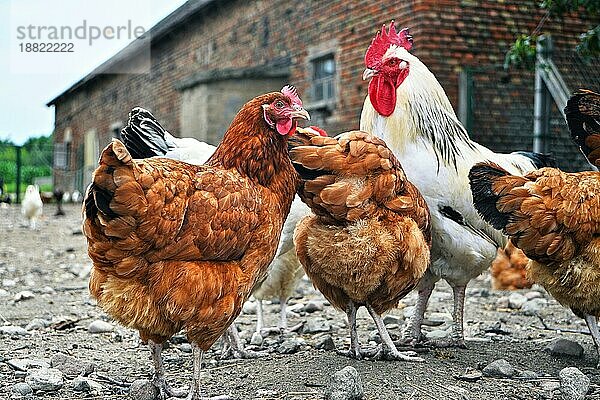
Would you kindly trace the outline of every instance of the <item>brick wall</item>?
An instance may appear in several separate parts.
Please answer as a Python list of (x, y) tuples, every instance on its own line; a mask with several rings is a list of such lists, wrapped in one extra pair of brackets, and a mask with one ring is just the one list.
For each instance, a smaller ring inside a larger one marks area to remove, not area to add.
[[(152, 45), (152, 71), (145, 75), (103, 75), (56, 101), (56, 119), (55, 140), (62, 141), (64, 130), (69, 126), (73, 133), (71, 165), (75, 168), (77, 161), (77, 149), (81, 147), (84, 133), (96, 128), (101, 148), (109, 141), (113, 124), (126, 122), (127, 113), (133, 106), (140, 105), (153, 111), (168, 130), (175, 134), (181, 131), (182, 93), (176, 89), (176, 84), (196, 73), (213, 69), (250, 67), (290, 60), (290, 82), (298, 87), (305, 103), (310, 103), (308, 56), (311, 48), (332, 41), (336, 42), (337, 98), (333, 114), (325, 120), (325, 128), (332, 133), (357, 128), (367, 86), (361, 79), (364, 53), (375, 31), (384, 23), (394, 18), (399, 26), (410, 26), (415, 42), (414, 53), (423, 60), (440, 80), (456, 108), (458, 97), (458, 74), (464, 66), (479, 67), (500, 64), (509, 45), (517, 33), (530, 32), (539, 20), (541, 14), (534, 9), (534, 0), (497, 2), (461, 0), (393, 2), (382, 2), (349, 0), (288, 2), (283, 0), (260, 1), (222, 1), (189, 20)], [(531, 74), (512, 73), (513, 77), (521, 83), (508, 93), (499, 90), (489, 94), (491, 103), (500, 110), (515, 97), (533, 102)], [(503, 124), (492, 114), (480, 113), (473, 136), (484, 143), (497, 146), (492, 139), (499, 134), (489, 127)], [(583, 30), (583, 24), (570, 16), (556, 30), (556, 34), (574, 37)], [(517, 137), (530, 134), (532, 127), (526, 124), (517, 132), (506, 132), (507, 136)], [(57, 175), (57, 184), (70, 188), (69, 174)]]

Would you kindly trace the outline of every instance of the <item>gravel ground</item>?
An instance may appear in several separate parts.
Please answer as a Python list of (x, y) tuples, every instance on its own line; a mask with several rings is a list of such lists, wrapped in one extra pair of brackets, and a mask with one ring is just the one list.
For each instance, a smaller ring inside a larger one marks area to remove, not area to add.
[[(314, 347), (330, 334), (337, 349), (345, 349), (349, 342), (344, 315), (330, 307), (308, 281), (303, 281), (290, 305), (289, 325), (304, 323), (304, 329), (283, 338), (273, 334), (265, 339), (263, 346), (271, 354), (257, 360), (219, 361), (220, 343), (207, 353), (203, 379), (204, 393), (210, 395), (230, 393), (236, 399), (324, 399), (332, 375), (346, 366), (354, 366), (361, 377), (366, 399), (567, 399), (559, 387), (559, 370), (572, 365), (578, 368), (592, 381), (585, 399), (600, 399), (600, 375), (595, 368), (596, 354), (584, 323), (538, 288), (510, 293), (490, 290), (489, 276), (484, 275), (473, 282), (468, 290), (466, 313), (467, 349), (436, 349), (423, 352), (424, 363), (369, 361), (354, 361), (339, 355), (333, 350), (318, 350)], [(152, 369), (148, 351), (140, 342), (137, 333), (119, 326), (103, 313), (88, 296), (87, 281), (91, 263), (87, 256), (85, 241), (80, 229), (80, 206), (65, 206), (66, 217), (54, 217), (55, 206), (47, 205), (37, 231), (29, 231), (16, 206), (0, 208), (0, 326), (0, 399), (22, 398), (67, 399), (91, 398), (106, 399), (127, 398), (132, 381), (150, 378)], [(174, 386), (185, 386), (191, 376), (191, 350), (183, 336), (176, 336), (164, 354), (168, 379)], [(424, 328), (432, 335), (443, 336), (450, 327), (451, 291), (448, 285), (440, 282), (432, 297), (427, 316), (432, 326)], [(583, 357), (553, 356), (543, 349), (557, 337), (577, 342), (583, 347)], [(24, 396), (15, 393), (15, 389), (27, 390), (25, 382), (35, 384), (37, 375), (48, 378), (48, 372), (38, 367), (44, 362), (60, 369), (55, 383), (45, 382), (47, 390)], [(386, 320), (393, 336), (397, 336), (417, 297), (413, 292)], [(506, 378), (481, 377), (480, 371), (489, 363), (503, 358), (519, 371)], [(363, 308), (359, 313), (359, 333), (363, 344), (378, 340), (374, 325)], [(253, 303), (249, 303), (238, 320), (242, 338), (249, 342), (255, 317)], [(277, 323), (278, 304), (266, 304), (267, 325)], [(89, 333), (90, 324), (99, 325), (96, 321), (108, 321), (107, 332)], [(473, 381), (456, 379), (469, 371)], [(74, 378), (80, 371), (90, 379)], [(280, 354), (287, 346), (292, 354)], [(23, 365), (23, 359), (39, 365)]]

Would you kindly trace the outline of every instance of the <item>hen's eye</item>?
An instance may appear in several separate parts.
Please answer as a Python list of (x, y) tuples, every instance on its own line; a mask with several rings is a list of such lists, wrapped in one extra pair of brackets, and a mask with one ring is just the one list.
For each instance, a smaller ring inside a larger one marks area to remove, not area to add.
[(283, 102), (279, 100), (279, 102), (278, 100), (275, 104), (275, 107), (280, 109), (284, 107), (284, 103)]

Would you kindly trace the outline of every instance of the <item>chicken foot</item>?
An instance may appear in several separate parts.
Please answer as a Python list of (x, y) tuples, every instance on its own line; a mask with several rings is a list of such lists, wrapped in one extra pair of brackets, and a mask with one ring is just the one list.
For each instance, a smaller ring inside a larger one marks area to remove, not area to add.
[(166, 381), (164, 364), (161, 356), (163, 345), (159, 343), (156, 343), (151, 340), (148, 340), (148, 344), (150, 349), (155, 370), (152, 382), (159, 390), (159, 398), (164, 400), (170, 397), (181, 397), (185, 396), (186, 392), (184, 389), (174, 389), (170, 387)]
[(224, 344), (221, 356), (221, 359), (253, 359), (263, 357), (269, 355), (265, 352), (257, 352), (245, 349), (239, 336), (235, 323), (232, 323), (223, 336)]
[(226, 395), (222, 395), (211, 397), (203, 397), (202, 395), (200, 381), (201, 369), (204, 352), (194, 343), (192, 343), (193, 367), (193, 374), (192, 383), (186, 400), (233, 400), (232, 396)]
[(371, 305), (367, 303), (366, 308), (373, 319), (379, 332), (382, 342), (380, 349), (375, 356), (376, 359), (387, 360), (395, 360), (419, 362), (423, 362), (424, 358), (416, 357), (416, 353), (411, 351), (407, 352), (400, 352), (395, 346), (380, 315), (375, 311)]
[(264, 316), (263, 305), (262, 300), (257, 300), (257, 323), (256, 332), (260, 334), (264, 337), (273, 334), (278, 334), (283, 335), (290, 332), (297, 331), (301, 326), (301, 324), (296, 325), (289, 329), (288, 330), (287, 317), (287, 305), (288, 297), (280, 297), (279, 300), (280, 307), (279, 318), (279, 322), (277, 327), (264, 327)]
[(356, 320), (357, 308), (354, 302), (350, 301), (347, 306), (346, 311), (350, 333), (350, 349), (345, 351), (338, 351), (339, 354), (352, 358), (360, 360), (366, 355), (362, 353), (360, 343), (358, 337), (356, 326)]
[(400, 342), (402, 345), (415, 346), (424, 339), (421, 329), (427, 305), (435, 284), (434, 282), (426, 282), (424, 286), (418, 290), (418, 296), (414, 312), (410, 317), (403, 330)]
[(464, 314), (464, 308), (466, 285), (451, 285), (453, 290), (454, 299), (453, 322), (452, 330), (449, 338), (429, 341), (428, 343), (436, 347), (451, 347), (466, 348), (464, 337), (464, 324), (463, 320)]
[(596, 368), (600, 368), (600, 333), (598, 328), (596, 316), (591, 315), (587, 314), (584, 314), (584, 318), (587, 325), (589, 329), (591, 334), (596, 348), (598, 359)]

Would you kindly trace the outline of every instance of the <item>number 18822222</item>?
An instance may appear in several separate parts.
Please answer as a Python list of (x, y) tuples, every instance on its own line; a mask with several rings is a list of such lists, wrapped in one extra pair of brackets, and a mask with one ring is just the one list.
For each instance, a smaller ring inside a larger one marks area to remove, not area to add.
[(74, 53), (74, 43), (19, 43), (19, 47), (21, 52), (25, 52), (30, 53), (30, 52), (41, 53)]

